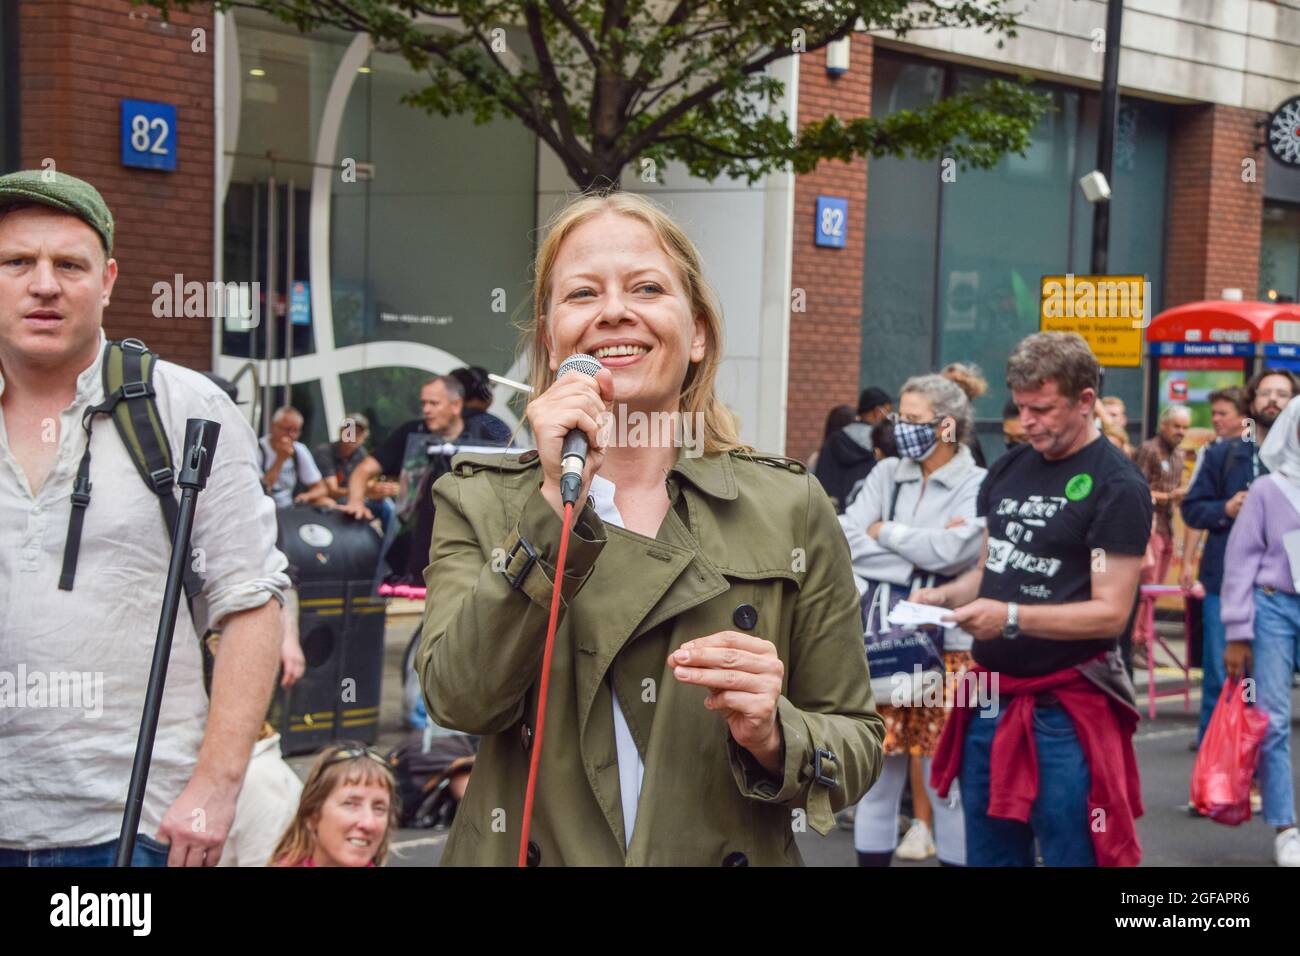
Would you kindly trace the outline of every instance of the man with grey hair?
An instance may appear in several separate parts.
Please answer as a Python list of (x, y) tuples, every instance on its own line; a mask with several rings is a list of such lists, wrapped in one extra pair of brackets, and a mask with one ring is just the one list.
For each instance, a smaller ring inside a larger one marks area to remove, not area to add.
[[(1154, 520), (1149, 541), (1150, 558), (1142, 571), (1141, 584), (1164, 583), (1173, 560), (1173, 512), (1185, 496), (1188, 488), (1183, 482), (1185, 455), (1181, 446), (1191, 422), (1190, 410), (1183, 404), (1169, 404), (1160, 413), (1157, 434), (1141, 444), (1135, 457), (1135, 464), (1147, 482), (1154, 507)], [(1150, 666), (1151, 623), (1147, 615), (1138, 615), (1133, 634), (1133, 657), (1135, 666)]]
[(399, 480), (398, 513), (404, 520), (410, 517), (421, 478), (429, 467), (428, 445), (435, 438), (444, 441), (479, 441), (483, 437), (467, 429), (463, 417), (464, 387), (453, 375), (439, 375), (425, 382), (420, 391), (422, 417), (404, 423), (389, 434), (383, 443), (354, 468), (348, 481), (348, 501), (341, 509), (358, 519), (371, 520), (374, 515), (366, 505), (366, 489), (370, 482), (382, 475)]
[(323, 477), (314, 459), (305, 445), (298, 441), (305, 421), (300, 411), (291, 406), (284, 406), (274, 411), (270, 433), (262, 437), (259, 442), (263, 472), (262, 483), (265, 490), (274, 500), (277, 508), (287, 508), (296, 503), (312, 503), (331, 508), (335, 504), (329, 497)]
[[(96, 188), (63, 172), (33, 170), (0, 176), (0, 523), (7, 541), (0, 551), (0, 620), (5, 666), (25, 670), (29, 678), (59, 673), (95, 673), (103, 711), (90, 720), (81, 709), (0, 707), (0, 866), (109, 866), (115, 859), (170, 559), (170, 530), (162, 517), (159, 494), (178, 495), (171, 474), (159, 493), (144, 482), (118, 430), (106, 422), (103, 362), (110, 349), (101, 326), (119, 270), (112, 256), (114, 218)], [(259, 491), (256, 437), (224, 392), (198, 372), (157, 360), (152, 373), (153, 405), (175, 461), (181, 461), (187, 418), (213, 419), (222, 427), (206, 489), (199, 499), (190, 542), (201, 572), (207, 625), (222, 629), (208, 700), (195, 620), (184, 606), (177, 618), (133, 865), (215, 866), (223, 853), (247, 765), (272, 692), (280, 643), (279, 610), (287, 580), (284, 556), (276, 549), (274, 507)], [(75, 573), (60, 579), (75, 505), (82, 515)], [(90, 451), (89, 480), (76, 480), (79, 460)]]
[(975, 674), (988, 670), (1000, 703), (995, 717), (958, 705), (945, 725), (933, 764), (933, 780), (942, 797), (959, 774), (969, 865), (1033, 866), (1035, 839), (1046, 865), (1137, 865), (1141, 855), (1134, 820), (1143, 812), (1132, 737), (1138, 718), (1134, 691), (1116, 646), (1133, 613), (1153, 507), (1147, 486), (1126, 456), (1102, 436), (1093, 421), (1101, 368), (1082, 338), (1072, 333), (1038, 333), (1023, 340), (1008, 359), (1007, 380), (1028, 440), (993, 462), (977, 498), (977, 515), (986, 521), (981, 559), (972, 570), (946, 585), (914, 592), (915, 601), (954, 609), (951, 619), (974, 638)]

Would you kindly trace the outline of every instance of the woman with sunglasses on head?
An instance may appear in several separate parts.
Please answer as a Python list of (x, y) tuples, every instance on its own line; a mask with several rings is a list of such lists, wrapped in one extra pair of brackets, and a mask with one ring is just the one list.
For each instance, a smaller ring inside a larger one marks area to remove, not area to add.
[[(851, 568), (830, 500), (799, 462), (758, 454), (739, 441), (734, 420), (714, 391), (722, 352), (721, 314), (692, 242), (655, 204), (637, 195), (614, 193), (579, 197), (554, 218), (537, 254), (533, 317), (525, 339), (535, 395), (526, 413), (539, 448), (517, 456), (460, 456), (432, 491), (437, 504), (422, 643), (416, 661), (431, 717), (443, 726), (482, 736), (480, 753), (441, 860), (452, 865), (798, 865), (795, 832), (834, 828), (833, 812), (858, 799), (878, 774), (882, 728), (870, 694)], [(538, 728), (539, 689), (562, 530), (561, 445), (574, 427), (591, 443), (567, 545), (528, 840), (523, 840), (525, 796)], [(557, 370), (575, 352), (596, 358), (595, 376)]]
[(360, 744), (343, 743), (332, 746), (321, 753), (309, 772), (294, 820), (281, 838), (271, 857), (273, 867), (363, 867), (383, 865), (386, 861), (391, 832), (397, 827), (398, 813), (395, 779), (384, 758)]
[[(867, 610), (865, 625), (882, 634), (881, 619), (898, 599), (906, 599), (914, 584), (922, 586), (959, 575), (979, 560), (983, 525), (975, 518), (977, 494), (987, 471), (975, 464), (969, 444), (973, 430), (973, 411), (965, 388), (945, 374), (933, 374), (910, 378), (903, 386), (893, 435), (900, 457), (882, 460), (867, 477), (862, 490), (839, 519), (847, 538)], [(965, 865), (964, 821), (957, 799), (940, 799), (929, 786), (929, 769), (957, 680), (971, 665), (972, 636), (954, 626), (943, 633), (942, 658), (945, 675), (942, 702), (915, 698), (908, 674), (872, 676), (889, 679), (898, 692), (879, 702), (886, 729), (884, 766), (879, 783), (859, 802), (854, 819), (856, 851), (861, 866), (888, 866), (897, 849), (901, 859), (923, 859), (936, 853), (942, 864)], [(897, 819), (912, 756), (921, 757), (934, 820), (933, 838), (926, 824), (917, 819), (899, 847)]]

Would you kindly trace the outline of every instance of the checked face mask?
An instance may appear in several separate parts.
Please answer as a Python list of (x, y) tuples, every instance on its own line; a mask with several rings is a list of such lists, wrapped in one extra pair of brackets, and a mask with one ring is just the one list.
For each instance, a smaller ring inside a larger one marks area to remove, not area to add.
[(894, 425), (894, 436), (900, 455), (905, 458), (921, 461), (928, 457), (936, 446), (938, 440), (937, 431), (938, 421), (927, 423), (914, 423), (899, 421)]

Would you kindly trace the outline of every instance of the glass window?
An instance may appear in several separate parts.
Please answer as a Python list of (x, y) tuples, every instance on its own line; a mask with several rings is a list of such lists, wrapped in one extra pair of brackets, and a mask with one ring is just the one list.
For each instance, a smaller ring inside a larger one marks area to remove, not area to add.
[[(1008, 353), (1020, 339), (1039, 330), (1041, 276), (1062, 272), (1069, 255), (1070, 223), (1070, 188), (1078, 125), (1079, 96), (1076, 92), (1049, 88), (1053, 107), (1032, 132), (1032, 143), (1025, 156), (1007, 156), (992, 170), (961, 170), (942, 191), (938, 298), (939, 365), (955, 361), (976, 363), (990, 379), (990, 389), (976, 404), (977, 418), (1001, 422), (1001, 408), (1009, 396), (1002, 379)], [(957, 87), (961, 92), (983, 81), (984, 75), (962, 70), (958, 72)]]
[(519, 122), (501, 120), (476, 127), (471, 117), (431, 117), (402, 102), (416, 80), (399, 56), (376, 54), (352, 95), (344, 125), (351, 135), (365, 133), (361, 142), (340, 142), (341, 156), (353, 155), (374, 165), (374, 180), (361, 184), (335, 183), (332, 246), (337, 346), (394, 339), (424, 343), (456, 355), (461, 361), (503, 374), (513, 362), (516, 334), (512, 322), (527, 299), (535, 213), (535, 138)]
[[(867, 229), (863, 269), (862, 316), (863, 329), (860, 356), (860, 387), (878, 386), (895, 396), (906, 377), (931, 367), (933, 346), (934, 287), (939, 179), (938, 162), (887, 157), (868, 161)], [(900, 109), (922, 108), (940, 98), (943, 79), (942, 67), (878, 53), (873, 67), (873, 114), (883, 116)]]
[[(317, 157), (317, 143), (342, 60), (357, 38), (351, 33), (326, 30), (304, 34), (262, 13), (240, 9), (232, 17), (232, 35), (238, 51), (238, 137), (227, 145), (233, 171), (225, 202), (224, 257), (226, 281), (261, 281), (263, 297), (273, 295), (279, 322), (275, 355), (284, 355), (285, 316), (293, 310), (304, 322), (293, 326), (293, 355), (313, 354), (322, 379), (307, 389), (296, 383), (293, 394), (320, 410), (321, 394), (333, 395), (336, 376), (346, 405), (371, 414), (373, 440), (380, 441), (392, 427), (419, 415), (418, 385), (436, 373), (465, 363), (506, 374), (514, 363), (517, 334), (512, 323), (527, 307), (536, 217), (536, 140), (518, 121), (501, 119), (477, 126), (472, 118), (431, 116), (404, 101), (427, 81), (396, 54), (373, 53), (349, 76), (334, 155)], [(312, 282), (313, 240), (327, 241), (334, 353), (319, 355), (323, 317), (309, 311), (320, 290), (308, 288), (292, 310), (285, 294), (289, 238), (294, 244), (294, 282)], [(264, 326), (245, 331), (228, 326), (223, 338), (224, 355), (265, 357), (267, 337)], [(310, 230), (314, 186), (328, 190), (329, 236), (312, 237)], [(275, 290), (266, 287), (268, 249), (277, 249)], [(290, 184), (294, 191), (294, 222), (286, 214)], [(274, 195), (276, 220), (268, 227), (267, 208)], [(311, 408), (302, 409), (314, 431)]]
[[(1095, 93), (1040, 83), (1035, 88), (1050, 95), (1052, 108), (1034, 130), (1025, 156), (1008, 155), (992, 170), (957, 170), (949, 182), (940, 163), (888, 158), (869, 162), (863, 289), (861, 385), (878, 385), (894, 392), (907, 377), (957, 361), (977, 363), (989, 379), (989, 391), (976, 402), (977, 428), (989, 458), (1001, 451), (1001, 411), (1009, 395), (1003, 381), (1006, 358), (1018, 340), (1039, 329), (1041, 277), (1050, 274), (1089, 272), (1093, 212), (1076, 183), (1095, 166), (1098, 97)], [(1110, 231), (1110, 273), (1146, 274), (1152, 283), (1153, 312), (1162, 308), (1169, 108), (1163, 104), (1122, 98), (1117, 130)], [(878, 49), (873, 72), (873, 114), (881, 117), (897, 109), (919, 108), (946, 91), (967, 91), (994, 74), (969, 68), (929, 62)], [(1121, 396), (1131, 410), (1142, 407), (1141, 370), (1114, 368), (1106, 371), (1105, 393)]]
[(1292, 302), (1300, 301), (1300, 206), (1273, 202), (1264, 205), (1262, 224), (1260, 261), (1259, 297), (1262, 301)]
[[(1121, 97), (1117, 120), (1110, 206), (1108, 273), (1146, 275), (1152, 295), (1152, 316), (1163, 310), (1165, 211), (1170, 113), (1167, 105), (1144, 100)], [(1141, 441), (1142, 370), (1137, 368), (1105, 368), (1104, 394), (1119, 396), (1130, 411), (1130, 441)], [(1094, 209), (1077, 187), (1073, 191), (1074, 215), (1074, 238), (1071, 266), (1076, 275), (1090, 272)], [(1096, 167), (1096, 146), (1100, 104), (1098, 95), (1090, 93), (1084, 99), (1082, 132), (1075, 181)]]

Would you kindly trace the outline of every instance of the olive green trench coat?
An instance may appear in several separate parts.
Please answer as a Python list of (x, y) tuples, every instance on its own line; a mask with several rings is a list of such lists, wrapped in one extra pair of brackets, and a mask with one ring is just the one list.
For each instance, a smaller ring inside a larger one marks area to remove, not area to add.
[[(810, 828), (824, 834), (834, 825), (833, 812), (860, 799), (882, 769), (883, 726), (872, 697), (848, 546), (827, 496), (801, 464), (786, 459), (732, 453), (680, 458), (666, 479), (671, 506), (655, 539), (603, 523), (587, 502), (570, 537), (530, 839), (530, 862), (542, 865), (798, 865), (795, 833)], [(535, 451), (516, 456), (460, 456), (433, 488), (436, 507), (423, 634), (416, 664), (431, 717), (444, 727), (482, 736), (481, 750), (441, 860), (450, 865), (514, 865), (517, 859), (542, 657), (562, 522), (540, 493), (541, 472)], [(785, 668), (778, 713), (783, 741), (783, 772), (772, 776), (732, 740), (724, 719), (704, 706), (707, 689), (676, 681), (666, 657), (686, 641), (727, 629), (772, 640)], [(630, 846), (625, 841), (611, 693), (616, 693), (645, 767)]]

